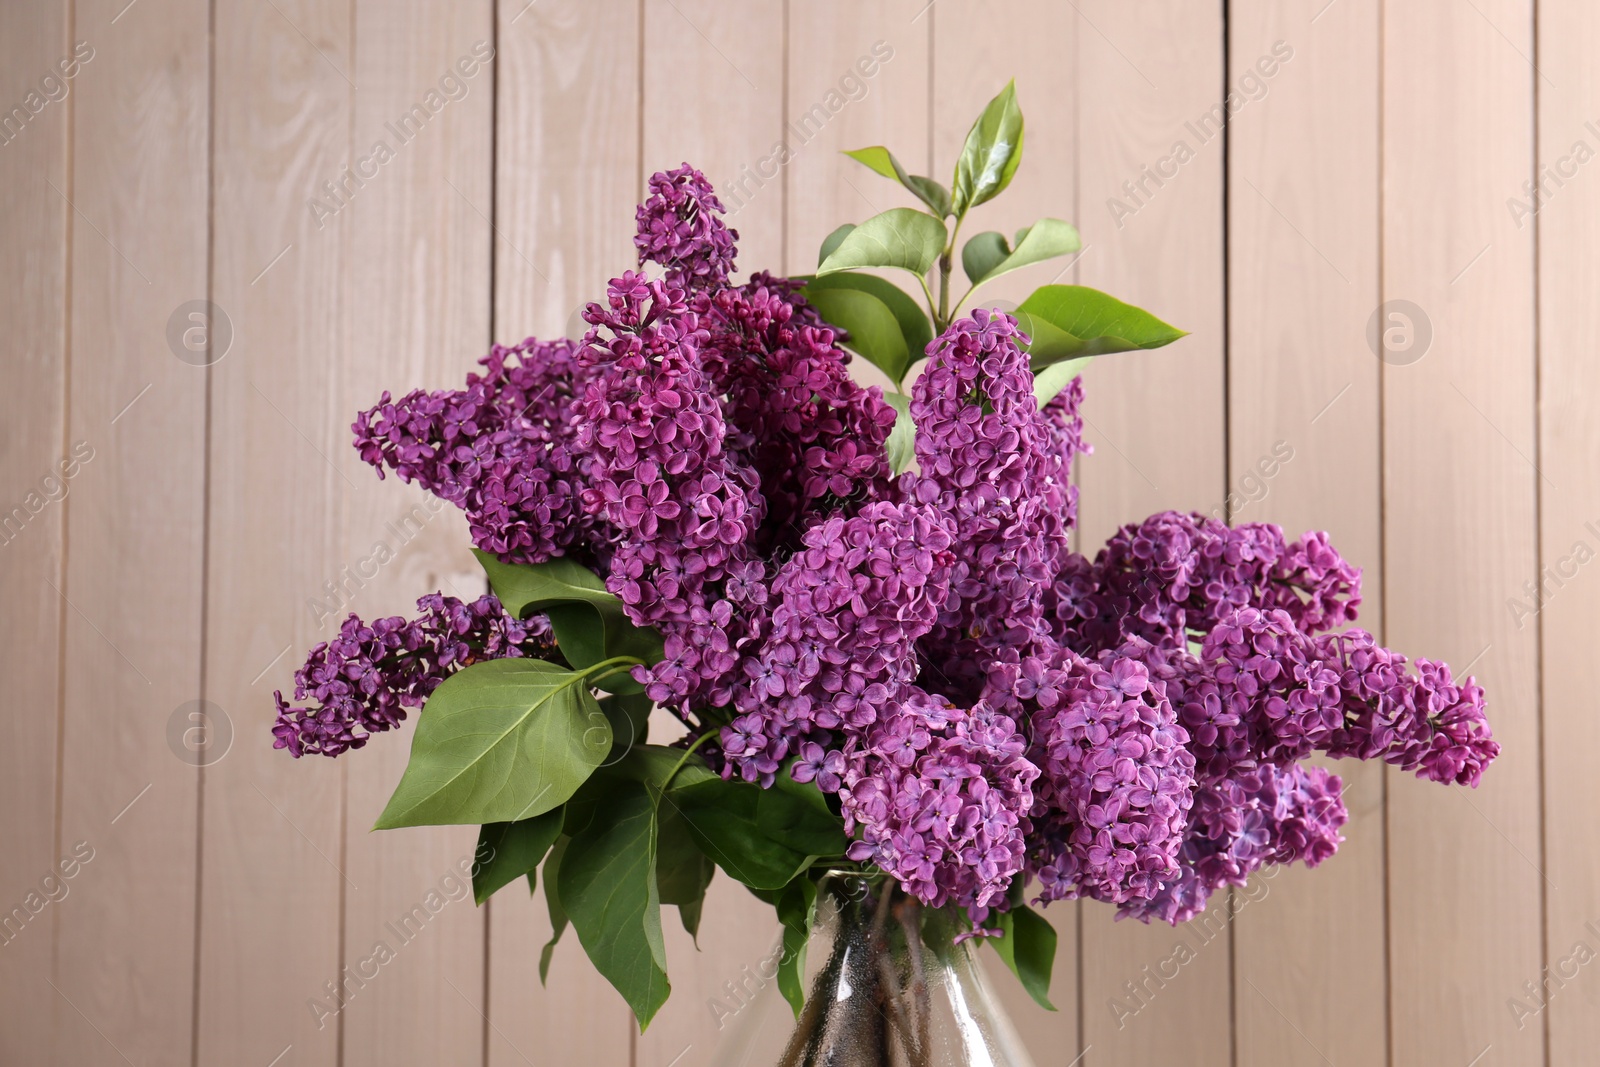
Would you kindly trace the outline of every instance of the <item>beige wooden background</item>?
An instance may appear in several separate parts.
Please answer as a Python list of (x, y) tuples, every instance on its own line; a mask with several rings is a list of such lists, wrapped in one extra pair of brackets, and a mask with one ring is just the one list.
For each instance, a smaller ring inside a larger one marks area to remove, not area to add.
[[(1206, 928), (1114, 926), (1106, 907), (1060, 905), (1055, 1015), (1006, 993), (1041, 1065), (1378, 1065), (1593, 1064), (1600, 1033), (1600, 893), (1593, 701), (1600, 544), (1600, 308), (1600, 86), (1600, 13), (1590, 0), (811, 0), (6, 0), (0, 7), (0, 205), (0, 512), (25, 511), (0, 534), (4, 738), (0, 745), (0, 913), (31, 902), (0, 943), (0, 1064), (9, 1065), (684, 1065), (707, 1062), (719, 1034), (708, 1002), (769, 950), (774, 925), (762, 908), (719, 879), (698, 954), (681, 934), (671, 940), (673, 1000), (643, 1037), (573, 943), (561, 945), (547, 991), (535, 977), (544, 908), (511, 889), (482, 910), (451, 896), (472, 829), (366, 832), (406, 761), (407, 738), (385, 738), (350, 759), (292, 761), (270, 748), (271, 692), (332, 625), (313, 606), (331, 582), (346, 589), (344, 610), (388, 614), (428, 591), (478, 589), (459, 516), (419, 510), (416, 490), (375, 479), (349, 448), (348, 422), (382, 390), (456, 384), (491, 340), (566, 333), (575, 310), (631, 262), (632, 210), (648, 172), (691, 159), (724, 188), (748, 172), (740, 266), (806, 270), (827, 230), (904, 200), (835, 150), (887, 141), (912, 166), (943, 176), (976, 108), (1015, 73), (1030, 128), (1021, 176), (982, 225), (1007, 231), (1045, 213), (1076, 220), (1087, 245), (1064, 276), (1146, 305), (1194, 334), (1174, 347), (1093, 367), (1086, 412), (1097, 453), (1082, 465), (1084, 547), (1156, 509), (1182, 506), (1324, 530), (1367, 571), (1363, 622), (1401, 650), (1471, 667), (1488, 688), (1503, 755), (1476, 794), (1346, 765), (1351, 818), (1343, 851), (1318, 872), (1287, 871), (1215, 903)], [(312, 1004), (431, 890), (448, 903), (334, 1014)], [(1368, 322), (1387, 300), (1411, 301), (1416, 344), (1386, 365), (1368, 347)], [(196, 299), (221, 309), (198, 357), (168, 339)], [(326, 187), (382, 140), (395, 152), (334, 200)], [(194, 700), (212, 706), (203, 760), (180, 744)], [(388, 130), (419, 103), (438, 111), (404, 140)], [(848, 75), (878, 41), (893, 54), (870, 79)], [(821, 103), (828, 120), (807, 140), (785, 126)], [(493, 61), (428, 95), (476, 47)], [(1269, 479), (1251, 473), (1275, 448), (1293, 451)], [(786, 138), (794, 158), (776, 172), (761, 162)], [(42, 83), (82, 43), (74, 77)], [(1226, 135), (1206, 118), (1234, 92)]]

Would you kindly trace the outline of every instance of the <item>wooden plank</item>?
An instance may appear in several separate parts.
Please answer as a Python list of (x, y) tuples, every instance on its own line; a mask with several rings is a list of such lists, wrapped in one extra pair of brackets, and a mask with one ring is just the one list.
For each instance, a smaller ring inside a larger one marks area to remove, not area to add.
[[(489, 3), (414, 0), (403, 5), (357, 2), (355, 14), (353, 153), (384, 141), (394, 154), (340, 212), (349, 214), (351, 312), (345, 352), (335, 376), (341, 416), (375, 402), (382, 389), (459, 387), (490, 340), (494, 12)], [(344, 1009), (343, 1065), (481, 1062), (487, 1037), (483, 914), (474, 907), (468, 878), (478, 833), (474, 827), (411, 829), (375, 834), (367, 832), (401, 776), (409, 754), (409, 738), (382, 738), (349, 762), (346, 836), (345, 965), (375, 976)], [(357, 606), (363, 614), (413, 614), (416, 597), (438, 590), (470, 600), (483, 590), (461, 515), (447, 508), (416, 537), (416, 544), (368, 584)], [(341, 549), (355, 559), (386, 535), (386, 522), (413, 503), (392, 481), (380, 482), (345, 450), (337, 461), (353, 470), (352, 525)], [(392, 961), (372, 963), (385, 946), (393, 953)]]
[[(1081, 20), (1072, 7), (1043, 1), (1004, 5), (987, 0), (946, 0), (928, 12), (933, 21), (933, 177), (947, 185), (971, 124), (984, 106), (1014, 74), (1026, 125), (1025, 153), (1013, 182), (1000, 198), (973, 211), (963, 231), (968, 235), (990, 229), (1009, 235), (1045, 216), (1074, 221), (1078, 215), (1076, 179), (1079, 96), (1075, 63), (1023, 62), (1017, 54), (1017, 26), (1025, 25), (1038, 50), (1073, 55)], [(985, 953), (986, 967), (1014, 1024), (1040, 1064), (1068, 1060), (1081, 1049), (1078, 1032), (1078, 904), (1056, 903), (1042, 912), (1057, 930), (1058, 946), (1051, 987), (1054, 1014), (1038, 1007), (1002, 963)], [(1073, 281), (1073, 259), (1063, 259), (1025, 268), (978, 292), (977, 306), (1014, 307), (1039, 285)], [(957, 296), (967, 290), (964, 274), (952, 286)]]
[[(56, 909), (66, 906), (81, 873), (83, 886), (94, 883), (56, 839), (57, 754), (61, 623), (66, 607), (48, 582), (63, 581), (63, 517), (74, 479), (84, 469), (65, 436), (68, 204), (56, 190), (68, 191), (66, 146), (73, 80), (83, 65), (72, 53), (66, 4), (8, 6), (0, 11), (0, 100), (24, 110), (0, 115), (0, 223), (8, 253), (0, 267), (0, 319), (9, 325), (4, 358), (9, 373), (0, 406), (0, 595), (13, 611), (13, 623), (0, 662), (13, 694), (0, 770), (0, 809), (8, 814), (0, 828), (0, 1001), (7, 1005), (8, 1024), (0, 1032), (0, 1062), (41, 1062), (50, 1058), (51, 1021), (60, 999), (41, 978), (51, 976)], [(64, 879), (63, 858), (75, 876)]]
[(888, 208), (916, 203), (910, 194), (841, 155), (843, 150), (884, 143), (911, 166), (925, 167), (930, 151), (928, 81), (931, 23), (926, 13), (926, 0), (873, 0), (867, 3), (823, 0), (813, 3), (789, 5), (787, 122), (782, 137), (789, 150), (786, 261), (791, 274), (814, 270), (821, 240), (842, 222), (859, 222)]
[[(1309, 529), (1327, 530), (1340, 550), (1366, 571), (1361, 623), (1381, 634), (1378, 360), (1359, 340), (1378, 298), (1378, 5), (1372, 0), (1332, 6), (1313, 23), (1314, 11), (1256, 2), (1232, 7), (1229, 83), (1243, 101), (1229, 128), (1229, 412), (1230, 492), (1225, 502), (1232, 521), (1278, 521), (1292, 538)], [(1383, 767), (1346, 761), (1331, 764), (1343, 778), (1351, 817), (1339, 855), (1313, 871), (1298, 867), (1255, 879), (1234, 924), (1234, 991), (1239, 1065), (1382, 1063), (1386, 1060)]]
[(1593, 719), (1594, 705), (1581, 680), (1593, 657), (1599, 586), (1589, 564), (1600, 549), (1600, 435), (1593, 416), (1600, 381), (1589, 352), (1597, 323), (1595, 237), (1600, 233), (1600, 188), (1580, 159), (1590, 160), (1600, 147), (1599, 86), (1592, 57), (1600, 36), (1600, 11), (1572, 0), (1546, 0), (1539, 9), (1538, 64), (1554, 83), (1538, 82), (1538, 166), (1544, 190), (1538, 203), (1519, 195), (1514, 222), (1509, 199), (1506, 214), (1520, 236), (1538, 226), (1540, 435), (1538, 462), (1557, 490), (1545, 484), (1540, 495), (1541, 575), (1551, 575), (1543, 594), (1512, 593), (1505, 610), (1514, 614), (1519, 636), (1537, 627), (1541, 636), (1544, 713), (1544, 830), (1548, 873), (1545, 972), (1515, 978), (1533, 984), (1510, 990), (1519, 1031), (1547, 1025), (1549, 1063), (1581, 1062), (1600, 1042), (1600, 989), (1584, 961), (1599, 949), (1600, 851), (1593, 818), (1600, 789), (1578, 742)]
[(66, 512), (68, 556), (59, 594), (66, 603), (60, 843), (85, 842), (95, 856), (58, 914), (54, 1062), (172, 1064), (191, 1061), (193, 1033), (198, 774), (169, 747), (168, 725), (183, 706), (203, 696), (201, 671), (208, 376), (198, 352), (168, 343), (169, 321), (182, 306), (208, 294), (210, 10), (197, 0), (150, 0), (127, 12), (116, 2), (78, 4), (73, 32), (96, 50), (73, 83), (72, 184), (59, 190), (74, 203), (70, 253), (69, 440), (86, 442), (97, 454), (76, 481)]
[[(1078, 264), (1080, 281), (1145, 307), (1193, 334), (1170, 348), (1125, 359), (1101, 360), (1086, 373), (1086, 435), (1097, 451), (1080, 464), (1082, 542), (1089, 555), (1120, 525), (1166, 508), (1210, 510), (1224, 492), (1223, 139), (1198, 128), (1223, 92), (1223, 26), (1219, 7), (1158, 0), (1126, 5), (1097, 0), (1079, 5), (1079, 79), (1096, 92), (1086, 96), (1079, 126), (1081, 226), (1085, 247)], [(1231, 1063), (1227, 898), (1221, 895), (1198, 921), (1181, 930), (1113, 921), (1111, 907), (1083, 905), (1081, 1005), (1086, 1064)], [(1192, 157), (1159, 184), (1143, 176), (1186, 140)], [(1194, 956), (1166, 980), (1148, 978), (1172, 959), (1181, 940)], [(1146, 192), (1131, 196), (1124, 184), (1143, 181)], [(1148, 991), (1135, 996), (1128, 983)]]
[[(361, 592), (341, 569), (362, 557), (345, 554), (362, 517), (352, 514), (351, 486), (370, 477), (349, 454), (349, 408), (366, 400), (330, 392), (326, 367), (360, 356), (345, 346), (349, 214), (323, 215), (324, 181), (338, 182), (351, 157), (350, 8), (345, 0), (305, 0), (268, 5), (227, 6), (217, 9), (214, 300), (231, 322), (235, 343), (213, 373), (206, 668), (207, 697), (231, 722), (233, 741), (204, 771), (197, 1052), (200, 1063), (267, 1063), (274, 1059), (332, 1067), (338, 1060), (342, 997), (363, 995), (352, 981), (341, 995), (341, 901), (350, 888), (342, 871), (344, 765), (316, 757), (296, 761), (272, 747), (273, 689), (292, 697), (292, 677), (310, 646), (333, 635)], [(400, 502), (389, 500), (376, 514), (398, 514)]]
[[(639, 6), (629, 1), (504, 0), (498, 14), (494, 323), (496, 336), (505, 341), (533, 334), (550, 338), (586, 328), (576, 314), (587, 301), (603, 299), (605, 282), (637, 262), (632, 243), (640, 171), (638, 135)], [(509, 887), (489, 903), (488, 983), (490, 1027), (487, 1059), (491, 1067), (552, 1063), (624, 1064), (630, 1062), (632, 1020), (623, 1001), (594, 969), (570, 930), (555, 953), (547, 988), (537, 978), (539, 950), (551, 933), (543, 901)]]
[(1412, 301), (1431, 324), (1432, 345), (1419, 360), (1384, 367), (1384, 433), (1387, 638), (1399, 650), (1471, 667), (1489, 693), (1491, 721), (1504, 750), (1479, 790), (1445, 789), (1396, 772), (1389, 776), (1390, 968), (1393, 1063), (1468, 1062), (1486, 1051), (1496, 1065), (1542, 1063), (1542, 1027), (1518, 1028), (1506, 1005), (1524, 980), (1537, 980), (1542, 966), (1539, 782), (1538, 671), (1535, 628), (1518, 629), (1506, 604), (1538, 572), (1536, 498), (1561, 492), (1535, 471), (1533, 228), (1516, 229), (1504, 205), (1531, 175), (1533, 92), (1550, 88), (1531, 68), (1533, 7), (1529, 0), (1496, 0), (1465, 5), (1437, 2), (1385, 6), (1383, 95), (1383, 296)]
[[(729, 212), (727, 220), (739, 233), (738, 266), (746, 273), (762, 269), (782, 272), (784, 206), (781, 155), (773, 150), (784, 126), (783, 0), (762, 0), (732, 7), (709, 0), (645, 0), (641, 178), (688, 161), (704, 170)], [(762, 961), (771, 956), (778, 927), (772, 908), (720, 873), (710, 888), (697, 947), (669, 908), (664, 920), (672, 995), (663, 1009), (634, 1046), (635, 1067), (709, 1062), (746, 1010), (743, 997), (730, 994), (733, 987), (752, 989), (771, 981), (760, 977)], [(659, 715), (651, 739), (681, 733), (667, 716)], [(764, 1021), (781, 1035), (789, 1022), (784, 1008)]]

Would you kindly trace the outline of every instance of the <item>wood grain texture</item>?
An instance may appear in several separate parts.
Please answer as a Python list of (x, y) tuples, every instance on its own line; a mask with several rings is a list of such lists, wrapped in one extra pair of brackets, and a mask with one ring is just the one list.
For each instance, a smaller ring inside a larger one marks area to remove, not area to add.
[[(978, 232), (992, 230), (1009, 235), (1045, 216), (1075, 222), (1078, 217), (1077, 189), (1079, 97), (1078, 71), (1075, 63), (1018, 63), (1015, 25), (1028, 25), (1029, 33), (1063, 55), (1074, 54), (1081, 19), (1071, 7), (1042, 0), (1018, 5), (982, 0), (945, 0), (928, 12), (933, 21), (933, 154), (931, 176), (949, 186), (955, 164), (973, 120), (1014, 74), (1026, 125), (1023, 157), (1014, 179), (1004, 195), (974, 211), (963, 230), (962, 245)], [(985, 967), (1026, 1044), (1040, 1065), (1069, 1060), (1082, 1048), (1078, 1033), (1078, 903), (1056, 903), (1041, 912), (1057, 931), (1058, 943), (1050, 996), (1057, 1012), (1042, 1011), (998, 959), (985, 953)], [(979, 291), (966, 306), (1013, 308), (1039, 285), (1074, 282), (1075, 259), (1067, 258), (1026, 267)], [(966, 275), (960, 273), (951, 288), (956, 297), (967, 291)]]
[(1536, 498), (1562, 491), (1536, 472), (1533, 228), (1516, 229), (1504, 205), (1529, 176), (1533, 151), (1532, 3), (1502, 0), (1462, 5), (1440, 2), (1385, 6), (1383, 296), (1412, 301), (1432, 323), (1432, 345), (1418, 361), (1384, 367), (1386, 610), (1388, 643), (1414, 656), (1434, 657), (1471, 670), (1489, 690), (1494, 733), (1505, 749), (1477, 791), (1443, 788), (1392, 772), (1388, 786), (1393, 1063), (1468, 1062), (1488, 1049), (1495, 1064), (1535, 1064), (1543, 1061), (1542, 1027), (1517, 1028), (1506, 1001), (1542, 971), (1541, 898), (1549, 883), (1540, 868), (1538, 647), (1534, 627), (1518, 629), (1506, 604), (1538, 570)]
[[(498, 17), (494, 331), (502, 339), (579, 335), (586, 328), (577, 315), (587, 301), (603, 298), (606, 281), (637, 262), (632, 243), (640, 170), (638, 131), (640, 12), (637, 1), (505, 0)], [(544, 902), (509, 886), (488, 905), (489, 1066), (630, 1063), (633, 1023), (624, 1002), (592, 968), (570, 929), (554, 954), (548, 987), (540, 986), (537, 971), (540, 948), (551, 934)]]
[(3, 347), (8, 386), (0, 393), (0, 595), (16, 615), (0, 658), (0, 667), (12, 688), (13, 715), (7, 721), (0, 767), (0, 857), (0, 1002), (7, 1005), (8, 1024), (0, 1029), (0, 1062), (43, 1062), (50, 1056), (52, 1018), (61, 1001), (42, 977), (51, 975), (56, 909), (66, 903), (78, 875), (64, 880), (56, 824), (61, 619), (67, 608), (49, 583), (62, 584), (64, 504), (82, 467), (65, 437), (68, 207), (67, 146), (72, 80), (63, 77), (62, 60), (76, 75), (82, 66), (72, 55), (67, 4), (7, 6), (0, 13), (0, 99), (23, 110), (0, 114), (0, 224), (8, 254), (0, 262), (0, 319), (9, 326)]
[[(1291, 538), (1306, 530), (1326, 530), (1345, 557), (1365, 567), (1361, 623), (1381, 634), (1378, 360), (1362, 341), (1368, 317), (1378, 302), (1378, 4), (1360, 0), (1317, 12), (1256, 1), (1232, 5), (1229, 85), (1240, 101), (1229, 127), (1229, 492), (1222, 515), (1236, 522), (1279, 522)], [(1253, 880), (1234, 926), (1234, 989), (1238, 1065), (1382, 1064), (1386, 1057), (1384, 821), (1382, 767), (1345, 760), (1331, 765), (1344, 779), (1349, 820), (1339, 854), (1313, 872), (1298, 866)]]
[[(784, 126), (783, 0), (728, 5), (707, 0), (644, 0), (641, 182), (654, 172), (688, 161), (704, 171), (728, 210), (727, 222), (740, 233), (738, 265), (744, 273), (783, 267), (784, 190), (779, 153), (774, 151)], [(710, 1062), (754, 990), (763, 987), (762, 961), (771, 957), (779, 928), (771, 907), (719, 872), (710, 888), (697, 945), (683, 929), (674, 908), (665, 908), (663, 918), (672, 990), (670, 1000), (635, 1045), (634, 1067), (657, 1067)], [(663, 740), (683, 732), (668, 715), (658, 714), (650, 736)]]
[[(1219, 5), (1141, 0), (1079, 4), (1079, 80), (1085, 87), (1079, 129), (1081, 228), (1085, 246), (1078, 263), (1079, 280), (1150, 310), (1193, 334), (1172, 346), (1131, 359), (1104, 358), (1086, 372), (1085, 435), (1097, 452), (1080, 463), (1082, 544), (1090, 556), (1119, 525), (1167, 508), (1211, 510), (1224, 492), (1223, 138), (1191, 131), (1222, 100), (1222, 13)], [(1200, 922), (1176, 931), (1161, 924), (1114, 923), (1110, 907), (1084, 905), (1082, 927), (1085, 1064), (1231, 1063), (1228, 900), (1220, 894)], [(1144, 177), (1183, 140), (1193, 155), (1168, 179)], [(1194, 957), (1182, 967), (1171, 964), (1181, 939)]]
[(1509, 193), (1503, 211), (1520, 222), (1519, 235), (1538, 225), (1540, 467), (1559, 490), (1544, 486), (1540, 496), (1541, 576), (1550, 575), (1542, 594), (1512, 593), (1505, 607), (1523, 632), (1541, 633), (1544, 716), (1544, 828), (1548, 873), (1545, 973), (1518, 977), (1506, 1008), (1522, 1030), (1548, 1026), (1548, 1063), (1580, 1062), (1600, 1044), (1600, 984), (1583, 961), (1600, 948), (1600, 850), (1592, 814), (1600, 804), (1600, 791), (1582, 743), (1593, 720), (1594, 704), (1581, 680), (1594, 655), (1594, 622), (1600, 602), (1600, 580), (1591, 564), (1600, 547), (1600, 435), (1593, 415), (1600, 379), (1590, 353), (1596, 335), (1600, 265), (1594, 251), (1600, 230), (1600, 183), (1580, 160), (1600, 151), (1600, 87), (1593, 58), (1600, 43), (1600, 14), (1590, 5), (1558, 0), (1540, 5), (1537, 61), (1553, 83), (1538, 86), (1538, 199)]
[(351, 7), (343, 0), (218, 8), (213, 299), (232, 324), (234, 344), (213, 369), (206, 672), (208, 697), (232, 722), (232, 746), (204, 771), (197, 1053), (200, 1063), (267, 1063), (280, 1054), (296, 1064), (336, 1065), (341, 1024), (341, 903), (349, 889), (342, 862), (344, 767), (319, 757), (294, 761), (272, 746), (273, 690), (292, 699), (292, 678), (309, 647), (334, 635), (364, 579), (345, 570), (353, 516), (351, 484), (370, 477), (349, 461), (347, 398), (328, 388), (327, 369), (360, 354), (346, 346), (350, 214), (325, 215), (325, 181), (336, 182), (351, 156)]
[(912, 195), (838, 153), (847, 150), (886, 142), (907, 165), (920, 171), (928, 165), (930, 153), (928, 80), (931, 25), (924, 0), (825, 0), (788, 6), (788, 99), (783, 139), (787, 149), (787, 267), (792, 274), (815, 270), (821, 239), (844, 221), (859, 222), (890, 207), (915, 205)]
[(70, 349), (70, 440), (83, 440), (96, 454), (77, 480), (65, 514), (69, 552), (60, 594), (67, 604), (60, 842), (85, 842), (95, 855), (58, 914), (56, 1057), (62, 1063), (136, 1062), (157, 1065), (188, 1063), (191, 1059), (198, 787), (197, 771), (168, 748), (168, 721), (182, 706), (202, 696), (200, 659), (204, 558), (206, 371), (176, 358), (167, 341), (168, 317), (185, 302), (206, 297), (208, 284), (209, 18), (207, 5), (189, 0), (154, 0), (112, 24), (121, 4), (79, 3), (76, 30), (97, 52), (74, 81)]
[[(457, 387), (490, 340), (494, 11), (490, 4), (416, 0), (403, 4), (356, 3), (352, 152), (386, 141), (395, 157), (351, 197), (348, 208), (351, 302), (345, 358), (337, 367), (337, 392), (345, 414), (373, 404), (384, 389)], [(432, 1064), (481, 1060), (487, 1037), (483, 913), (473, 905), (469, 878), (478, 828), (458, 826), (369, 833), (408, 760), (410, 737), (374, 741), (348, 768), (344, 964), (372, 978), (344, 1008), (343, 1065)], [(482, 594), (483, 583), (460, 515), (449, 508), (417, 535), (415, 543), (362, 589), (354, 608), (367, 616), (412, 612), (417, 596), (437, 590), (468, 600)], [(351, 473), (352, 520), (340, 551), (353, 560), (367, 554), (411, 501), (376, 479), (346, 447), (334, 460)], [(370, 963), (382, 945), (394, 954), (389, 962)]]

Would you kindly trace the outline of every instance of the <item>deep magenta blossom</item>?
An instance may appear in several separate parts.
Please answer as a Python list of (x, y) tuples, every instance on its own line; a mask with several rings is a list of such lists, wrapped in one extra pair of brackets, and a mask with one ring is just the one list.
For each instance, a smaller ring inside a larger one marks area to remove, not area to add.
[[(1027, 880), (1035, 899), (1097, 898), (1135, 919), (1182, 922), (1268, 864), (1320, 864), (1337, 848), (1346, 818), (1340, 779), (1308, 758), (1380, 759), (1436, 782), (1476, 785), (1496, 754), (1481, 687), (1431, 660), (1409, 661), (1355, 628), (1361, 574), (1317, 532), (1289, 542), (1280, 528), (1168, 511), (1120, 528), (1100, 550), (1070, 546), (1078, 502), (1072, 465), (1087, 452), (1081, 380), (1038, 406), (1026, 338), (1012, 315), (980, 309), (951, 323), (926, 349), (927, 365), (910, 389), (916, 468), (894, 477), (885, 446), (897, 417), (879, 389), (855, 383), (840, 335), (804, 298), (802, 282), (760, 272), (733, 284), (737, 239), (706, 176), (688, 165), (654, 175), (636, 216), (639, 271), (625, 271), (586, 312), (586, 339), (496, 347), (458, 390), (385, 395), (353, 427), (362, 458), (461, 507), (477, 547), (515, 565), (567, 557), (595, 571), (635, 625), (659, 632), (665, 657), (634, 672), (651, 699), (683, 720), (712, 769), (767, 788), (783, 775), (821, 791), (851, 837), (847, 860), (888, 875), (928, 905), (959, 905), (979, 925)], [(419, 601), (419, 618), (351, 619), (296, 672), (295, 707), (278, 694), (274, 744), (294, 754), (336, 755), (396, 726), (461, 666), (498, 656), (560, 656), (544, 619), (511, 620), (492, 596), (469, 604), (437, 594)]]

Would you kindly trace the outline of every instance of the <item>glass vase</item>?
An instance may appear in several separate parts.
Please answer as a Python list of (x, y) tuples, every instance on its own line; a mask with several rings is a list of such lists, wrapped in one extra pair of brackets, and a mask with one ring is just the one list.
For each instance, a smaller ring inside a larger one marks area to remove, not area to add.
[(766, 981), (736, 1015), (717, 1048), (716, 1067), (1035, 1067), (995, 995), (978, 958), (979, 939), (957, 942), (958, 918), (949, 912), (924, 908), (897, 890), (875, 891), (858, 879), (825, 882), (819, 899), (817, 920), (807, 948), (806, 997), (797, 1021), (772, 981)]

